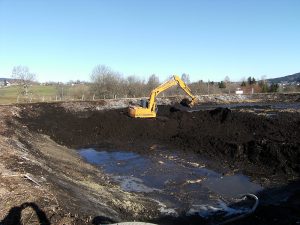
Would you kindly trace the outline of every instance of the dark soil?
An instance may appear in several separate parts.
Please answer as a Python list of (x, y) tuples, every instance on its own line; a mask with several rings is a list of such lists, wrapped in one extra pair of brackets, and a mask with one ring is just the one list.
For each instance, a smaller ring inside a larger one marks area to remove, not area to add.
[[(156, 144), (162, 144), (174, 146), (184, 150), (192, 151), (215, 158), (232, 161), (238, 168), (247, 170), (247, 166), (255, 165), (256, 169), (267, 168), (268, 173), (273, 174), (282, 173), (288, 176), (298, 175), (300, 171), (300, 113), (284, 113), (278, 112), (275, 116), (259, 115), (252, 113), (233, 111), (226, 108), (218, 108), (209, 111), (187, 112), (172, 110), (167, 106), (159, 108), (159, 116), (155, 119), (135, 119), (127, 116), (127, 109), (104, 111), (70, 112), (55, 104), (36, 104), (33, 110), (23, 110), (22, 122), (26, 123), (31, 130), (46, 134), (58, 143), (75, 148), (80, 146), (99, 145), (106, 143), (127, 148), (136, 146), (141, 147)], [(252, 169), (248, 172), (255, 173)], [(261, 170), (256, 172), (260, 174)]]
[[(232, 169), (237, 169), (249, 175), (255, 179), (278, 179), (286, 184), (289, 179), (295, 180), (299, 175), (300, 171), (300, 114), (296, 112), (278, 112), (274, 115), (270, 116), (263, 114), (258, 115), (250, 112), (232, 111), (226, 108), (217, 108), (213, 110), (208, 110), (193, 112), (182, 112), (166, 106), (159, 108), (159, 116), (154, 119), (136, 119), (128, 117), (126, 109), (103, 111), (90, 110), (84, 111), (68, 111), (59, 104), (36, 104), (33, 106), (25, 106), (20, 120), (32, 131), (47, 134), (58, 143), (69, 147), (76, 148), (82, 146), (110, 144), (116, 147), (142, 151), (150, 146), (157, 144), (173, 147), (187, 151), (193, 151), (216, 161), (223, 166), (227, 166)], [(299, 190), (280, 206), (268, 206), (259, 208), (257, 215), (243, 222), (247, 224), (290, 224), (300, 220), (296, 215), (299, 211), (299, 205), (294, 204), (294, 197), (299, 200)], [(284, 219), (280, 213), (276, 221), (268, 220), (274, 216), (274, 212), (280, 212), (282, 206), (287, 211), (292, 213), (290, 219)], [(293, 204), (289, 204), (290, 200)]]

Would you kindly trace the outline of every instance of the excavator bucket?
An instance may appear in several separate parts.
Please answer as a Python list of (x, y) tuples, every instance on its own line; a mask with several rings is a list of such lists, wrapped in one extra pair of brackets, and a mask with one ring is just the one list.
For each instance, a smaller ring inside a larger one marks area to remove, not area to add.
[(193, 105), (193, 101), (190, 100), (186, 98), (182, 99), (183, 100), (179, 103), (182, 104), (180, 105), (191, 108)]
[(171, 108), (170, 109), (171, 112), (181, 111), (185, 111), (187, 112), (191, 110), (191, 107), (193, 107), (195, 100), (194, 101), (192, 100), (187, 99), (189, 98), (185, 98), (179, 103), (177, 103), (173, 104)]

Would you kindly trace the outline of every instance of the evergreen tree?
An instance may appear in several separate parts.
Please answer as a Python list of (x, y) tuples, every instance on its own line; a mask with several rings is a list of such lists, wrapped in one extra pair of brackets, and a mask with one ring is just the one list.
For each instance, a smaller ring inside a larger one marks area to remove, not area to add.
[(219, 82), (218, 86), (219, 84), (219, 88), (226, 88), (226, 85), (224, 81), (220, 81), (222, 82)]

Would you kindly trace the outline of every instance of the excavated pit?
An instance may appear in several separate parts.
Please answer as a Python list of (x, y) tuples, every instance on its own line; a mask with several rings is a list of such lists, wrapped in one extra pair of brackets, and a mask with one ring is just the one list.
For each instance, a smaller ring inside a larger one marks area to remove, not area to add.
[(95, 145), (105, 145), (126, 150), (149, 152), (149, 148), (154, 145), (165, 145), (185, 151), (192, 151), (201, 155), (214, 158), (225, 166), (229, 164), (243, 170), (256, 173), (252, 166), (260, 169), (266, 169), (265, 174), (281, 174), (291, 175), (300, 173), (299, 161), (300, 157), (299, 146), (300, 128), (299, 112), (278, 112), (270, 114), (261, 112), (259, 114), (250, 112), (232, 111), (227, 108), (216, 108), (212, 110), (205, 110), (190, 112), (173, 111), (169, 106), (160, 106), (158, 119), (137, 119), (128, 117), (126, 109), (105, 110), (99, 111), (94, 110), (74, 111), (66, 109), (58, 104), (35, 104), (33, 110), (25, 110), (21, 120), (32, 130), (48, 135), (58, 143), (73, 148)]
[[(23, 106), (19, 120), (23, 124), (32, 132), (48, 135), (53, 140), (59, 144), (75, 149), (86, 149), (92, 146), (99, 152), (120, 152), (134, 154), (142, 157), (164, 163), (163, 156), (171, 156), (172, 150), (179, 153), (179, 159), (183, 155), (191, 155), (193, 164), (204, 165), (209, 171), (213, 171), (217, 177), (238, 177), (235, 179), (250, 179), (255, 187), (252, 191), (259, 191), (263, 201), (263, 206), (259, 207), (256, 215), (236, 224), (250, 224), (258, 221), (266, 223), (265, 217), (272, 218), (273, 212), (290, 213), (291, 217), (282, 221), (299, 221), (299, 217), (295, 216), (300, 208), (295, 199), (299, 199), (298, 179), (300, 168), (300, 112), (273, 109), (256, 111), (244, 110), (243, 106), (235, 110), (225, 108), (203, 109), (191, 112), (184, 112), (176, 110), (168, 106), (160, 106), (158, 117), (154, 119), (136, 119), (128, 117), (127, 109), (99, 110), (94, 107), (89, 107), (79, 110), (66, 107), (62, 104), (36, 104)], [(186, 218), (173, 218), (152, 220), (164, 224), (181, 224), (187, 222)], [(206, 185), (210, 185), (210, 190), (216, 193), (222, 184), (210, 178)], [(192, 224), (203, 221), (193, 217), (188, 223)], [(107, 173), (114, 172), (116, 177), (117, 171), (107, 171), (100, 164), (100, 169)], [(149, 192), (143, 190), (144, 196), (153, 198)], [(114, 182), (122, 186), (122, 180), (115, 179)], [(84, 150), (81, 150), (80, 154), (88, 160), (88, 156), (83, 154)], [(155, 185), (149, 189), (159, 189), (159, 185)], [(181, 197), (187, 196), (178, 194), (177, 198), (179, 202)], [(271, 198), (268, 193), (276, 193)], [(126, 218), (135, 218), (131, 214)], [(227, 188), (233, 188), (230, 184)], [(125, 191), (131, 191), (125, 187)], [(278, 200), (275, 196), (280, 196)], [(131, 163), (127, 160), (127, 164)]]

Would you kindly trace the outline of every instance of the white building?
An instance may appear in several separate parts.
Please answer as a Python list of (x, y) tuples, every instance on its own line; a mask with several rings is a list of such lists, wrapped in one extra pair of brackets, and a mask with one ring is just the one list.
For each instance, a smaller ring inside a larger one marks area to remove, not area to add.
[(241, 88), (237, 88), (235, 92), (235, 94), (243, 94), (243, 90)]

